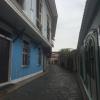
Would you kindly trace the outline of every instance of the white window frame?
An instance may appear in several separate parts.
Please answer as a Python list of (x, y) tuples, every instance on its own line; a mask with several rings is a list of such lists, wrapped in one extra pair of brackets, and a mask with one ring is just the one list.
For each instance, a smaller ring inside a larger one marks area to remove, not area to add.
[[(28, 41), (24, 40), (23, 39), (23, 44), (22, 57), (22, 67), (27, 67), (30, 63), (30, 45)], [(26, 48), (26, 52), (25, 50)], [(25, 43), (26, 43), (26, 44), (25, 45)]]

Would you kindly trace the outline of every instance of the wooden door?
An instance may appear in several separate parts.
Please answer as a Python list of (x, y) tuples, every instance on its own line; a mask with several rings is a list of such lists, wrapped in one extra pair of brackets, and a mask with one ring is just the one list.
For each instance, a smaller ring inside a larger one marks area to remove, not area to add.
[(10, 45), (10, 41), (5, 39), (1, 37), (0, 38), (0, 83), (7, 82), (8, 81), (8, 77), (9, 63), (9, 53)]

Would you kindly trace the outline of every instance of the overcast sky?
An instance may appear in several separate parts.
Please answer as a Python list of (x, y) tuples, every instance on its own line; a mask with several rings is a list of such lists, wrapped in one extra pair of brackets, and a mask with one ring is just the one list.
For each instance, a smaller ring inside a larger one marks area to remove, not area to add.
[(53, 51), (57, 51), (61, 49), (62, 48), (76, 48), (77, 46), (78, 38), (81, 25), (81, 23), (83, 15), (85, 4), (86, 0), (55, 0), (56, 2), (57, 9), (58, 13), (58, 21), (56, 33), (54, 45), (55, 45), (53, 49)]

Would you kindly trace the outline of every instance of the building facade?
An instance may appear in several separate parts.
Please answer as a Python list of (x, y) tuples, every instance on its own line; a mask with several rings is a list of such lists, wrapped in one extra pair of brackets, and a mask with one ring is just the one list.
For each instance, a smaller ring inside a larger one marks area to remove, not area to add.
[(50, 60), (50, 64), (59, 64), (59, 52), (52, 52)]
[(84, 88), (89, 99), (90, 100), (100, 100), (100, 94), (99, 96), (100, 90), (100, 0), (87, 0), (85, 9), (83, 19), (81, 28), (79, 37), (78, 46), (78, 51), (79, 53), (78, 58), (79, 64), (78, 69), (79, 67), (79, 73), (81, 77), (83, 84)]
[(0, 84), (1, 86), (5, 84), (14, 83), (18, 82), (33, 76), (42, 72), (45, 71), (48, 60), (48, 58), (51, 52), (52, 47), (55, 34), (57, 19), (57, 12), (55, 2), (55, 0), (0, 0)]

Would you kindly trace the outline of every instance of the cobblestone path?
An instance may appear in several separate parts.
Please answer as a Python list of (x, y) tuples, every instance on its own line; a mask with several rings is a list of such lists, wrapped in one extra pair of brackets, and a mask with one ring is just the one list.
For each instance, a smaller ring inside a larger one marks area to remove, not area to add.
[(38, 79), (32, 81), (31, 83), (27, 84), (23, 87), (22, 87), (19, 89), (10, 94), (9, 94), (2, 99), (3, 100), (83, 100), (82, 97), (81, 92), (78, 85), (74, 74), (66, 71), (60, 67), (55, 65), (51, 66), (50, 65), (48, 75), (45, 76)]

